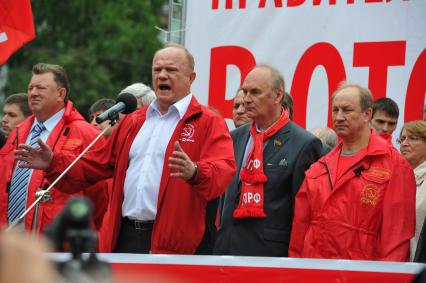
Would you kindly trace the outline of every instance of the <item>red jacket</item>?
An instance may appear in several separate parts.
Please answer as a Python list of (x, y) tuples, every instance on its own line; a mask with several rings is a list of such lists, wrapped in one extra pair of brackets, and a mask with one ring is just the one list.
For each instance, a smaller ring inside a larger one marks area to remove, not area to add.
[[(104, 217), (107, 212), (108, 205), (109, 199), (109, 195), (112, 188), (112, 178), (108, 179), (102, 180), (93, 185), (89, 186), (84, 189), (85, 192), (92, 201), (92, 203), (96, 203), (93, 213), (93, 223), (95, 227), (100, 233), (103, 226)], [(96, 202), (93, 200), (95, 198)]]
[(342, 147), (342, 143), (312, 166), (306, 173), (306, 177), (296, 197), (295, 210), (289, 253), (290, 257), (323, 258), (374, 260), (405, 261), (409, 260), (410, 239), (414, 236), (415, 222), (415, 194), (416, 188), (414, 174), (408, 163), (397, 151), (393, 146), (373, 132), (366, 151), (358, 157), (351, 168), (331, 187), (331, 180), (336, 180), (337, 163)]
[[(205, 231), (205, 215), (207, 202), (221, 195), (227, 188), (235, 172), (235, 165), (232, 142), (225, 121), (215, 113), (198, 103), (194, 96), (185, 115), (178, 123), (167, 147), (158, 198), (157, 213), (152, 234), (151, 252), (156, 253), (170, 253), (193, 254), (200, 243)], [(76, 191), (83, 184), (113, 176), (113, 188), (109, 197), (110, 203), (104, 221), (103, 234), (100, 243), (100, 252), (111, 252), (115, 247), (121, 222), (122, 215), (123, 191), (126, 172), (129, 160), (129, 150), (146, 117), (147, 106), (129, 115), (118, 124), (109, 138), (107, 146), (95, 152), (90, 152), (85, 159), (70, 171), (68, 180), (72, 180), (73, 184), (62, 187), (64, 191)], [(175, 141), (179, 141), (182, 148), (190, 158), (198, 164), (198, 172), (192, 185), (179, 178), (170, 178), (170, 172), (167, 161), (172, 152)], [(53, 159), (49, 175), (54, 176), (60, 173), (71, 160), (72, 156), (65, 154), (57, 154)]]
[[(50, 134), (46, 142), (56, 152), (65, 152), (77, 155), (81, 153), (87, 146), (99, 133), (97, 129), (88, 124), (73, 106), (71, 101), (67, 101), (65, 111), (63, 116)], [(7, 142), (0, 151), (0, 226), (7, 224), (8, 193), (7, 189), (13, 173), (16, 163), (14, 160), (14, 151), (19, 144), (25, 143), (35, 117), (31, 116), (13, 130), (9, 136)], [(59, 191), (54, 187), (51, 191), (53, 201), (40, 204), (38, 232), (42, 231), (64, 207), (65, 202), (69, 199), (70, 195)], [(30, 179), (27, 196), (27, 208), (35, 201), (35, 194), (38, 188), (42, 187), (46, 189), (51, 182), (45, 178), (43, 180), (44, 172), (40, 170), (34, 170)], [(92, 190), (86, 194), (92, 201), (97, 209), (106, 210), (101, 207), (106, 205), (106, 199), (103, 194), (97, 191)], [(32, 229), (34, 214), (34, 209), (29, 212), (25, 218), (25, 226), (28, 231)], [(94, 147), (104, 147), (105, 140), (102, 138)]]

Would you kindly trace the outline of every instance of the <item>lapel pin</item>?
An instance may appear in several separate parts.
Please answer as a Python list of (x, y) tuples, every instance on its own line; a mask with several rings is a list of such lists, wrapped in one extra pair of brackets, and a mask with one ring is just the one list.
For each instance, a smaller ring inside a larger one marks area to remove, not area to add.
[(282, 142), (280, 140), (276, 139), (274, 141), (274, 146), (277, 147), (281, 147), (282, 146)]

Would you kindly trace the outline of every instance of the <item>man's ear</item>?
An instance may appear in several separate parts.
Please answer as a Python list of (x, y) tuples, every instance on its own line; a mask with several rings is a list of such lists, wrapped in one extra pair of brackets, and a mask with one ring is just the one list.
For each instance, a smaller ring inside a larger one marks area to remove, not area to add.
[(67, 91), (66, 88), (62, 87), (59, 89), (60, 98), (61, 96), (62, 100), (66, 100), (65, 99), (67, 95)]
[(192, 84), (196, 77), (196, 73), (194, 72), (193, 71), (190, 75), (189, 80), (190, 78), (190, 83)]
[(276, 103), (274, 104), (282, 104), (282, 103), (284, 96), (284, 90), (280, 89), (278, 90), (276, 90), (276, 97), (274, 102)]
[(373, 110), (372, 112), (372, 107), (368, 107), (365, 111), (366, 116), (368, 119), (368, 121), (371, 121), (372, 119), (372, 114)]

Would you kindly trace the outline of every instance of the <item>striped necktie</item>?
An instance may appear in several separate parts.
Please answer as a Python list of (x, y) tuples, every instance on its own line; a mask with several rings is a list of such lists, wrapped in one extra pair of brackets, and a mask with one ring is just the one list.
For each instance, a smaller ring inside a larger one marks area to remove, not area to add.
[[(13, 174), (10, 186), (9, 198), (8, 203), (8, 220), (10, 224), (21, 215), (25, 210), (26, 204), (27, 190), (30, 174), (31, 176), (31, 169), (27, 168), (22, 168), (18, 166), (23, 161), (20, 161), (17, 165)], [(31, 136), (30, 145), (33, 147), (38, 146), (37, 141), (41, 133), (45, 128), (42, 123), (37, 123), (34, 127), (31, 132)]]

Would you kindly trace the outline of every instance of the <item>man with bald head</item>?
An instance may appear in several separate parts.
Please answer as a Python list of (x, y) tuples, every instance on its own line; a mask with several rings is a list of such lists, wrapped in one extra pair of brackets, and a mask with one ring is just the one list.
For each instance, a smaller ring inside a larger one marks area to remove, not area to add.
[(244, 93), (244, 104), (246, 115), (254, 121), (232, 131), (231, 135), (233, 139), (235, 159), (238, 167), (238, 171), (222, 199), (218, 236), (215, 245), (214, 253), (220, 255), (277, 256), (287, 256), (293, 213), (293, 200), (304, 178), (304, 172), (319, 158), (322, 147), (321, 141), (291, 121), (287, 110), (283, 108), (282, 103), (285, 89), (283, 76), (277, 69), (269, 65), (257, 65), (246, 77), (241, 87)]
[[(108, 226), (101, 235), (100, 244), (100, 252), (137, 253), (196, 254), (207, 253), (212, 250), (212, 241), (206, 214), (207, 203), (221, 195), (229, 184), (235, 172), (235, 162), (233, 157), (232, 142), (225, 121), (220, 116), (198, 103), (191, 91), (191, 86), (196, 76), (194, 69), (194, 59), (187, 49), (179, 45), (169, 45), (155, 52), (152, 65), (152, 82), (157, 97), (152, 103), (125, 117), (116, 127), (108, 140), (107, 146), (93, 152), (88, 152), (65, 177), (69, 182), (61, 190), (70, 192), (102, 179), (113, 177), (113, 188), (109, 197), (110, 203), (104, 221)], [(52, 153), (42, 142), (39, 152), (26, 147), (31, 152), (21, 151), (20, 158), (28, 162), (28, 166), (49, 170), (47, 175), (52, 178), (58, 175), (76, 157), (69, 155)]]
[(370, 260), (408, 261), (409, 257), (410, 241), (414, 234), (415, 222), (415, 194), (416, 186), (413, 172), (409, 165), (393, 146), (383, 139), (369, 126), (372, 114), (372, 97), (369, 90), (356, 84), (343, 83), (332, 97), (332, 117), (335, 131), (341, 140), (335, 148), (307, 170), (305, 180), (296, 198), (295, 210), (289, 255), (295, 257)]

